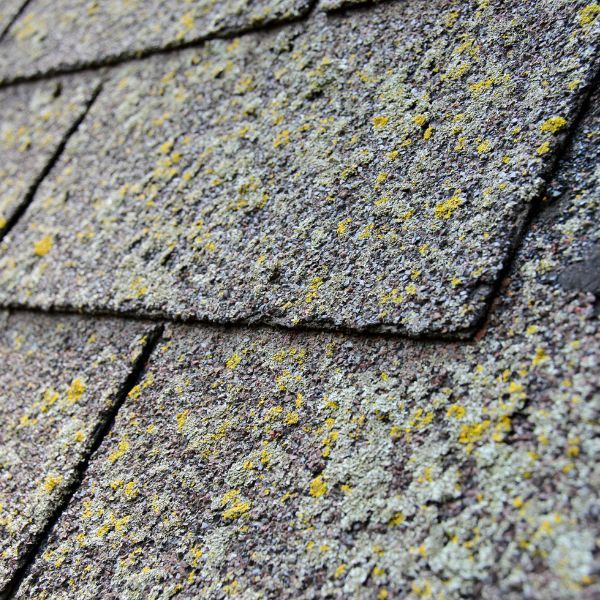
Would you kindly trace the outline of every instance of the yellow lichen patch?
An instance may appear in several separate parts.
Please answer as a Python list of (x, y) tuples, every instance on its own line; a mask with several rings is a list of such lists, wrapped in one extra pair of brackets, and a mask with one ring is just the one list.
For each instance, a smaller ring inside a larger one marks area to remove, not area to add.
[(389, 293), (383, 293), (379, 301), (379, 304), (383, 304), (392, 303), (398, 305), (402, 303), (404, 299), (403, 293), (402, 295), (397, 288), (393, 288)]
[(477, 148), (477, 152), (480, 154), (486, 153), (490, 151), (491, 147), (491, 143), (487, 140), (483, 140), (478, 144)]
[(176, 415), (177, 429), (177, 430), (180, 434), (187, 421), (190, 410), (184, 410)]
[(134, 481), (130, 481), (130, 482), (126, 484), (123, 492), (126, 498), (129, 500), (135, 499), (139, 494), (139, 492), (136, 488), (136, 485)]
[(168, 155), (171, 151), (174, 145), (174, 141), (172, 140), (168, 140), (159, 146), (159, 151), (161, 154)]
[(537, 149), (537, 155), (542, 156), (550, 152), (551, 150), (550, 144), (547, 142), (543, 142)]
[(45, 493), (51, 493), (63, 481), (63, 475), (54, 475), (50, 474), (46, 476), (44, 481), (43, 486)]
[(280, 147), (280, 146), (289, 144), (289, 141), (290, 131), (286, 129), (280, 132), (275, 138), (273, 142), (273, 147), (276, 148)]
[(194, 567), (198, 566), (199, 562), (203, 555), (203, 551), (202, 550), (199, 546), (195, 545), (190, 549), (190, 553), (192, 557), (192, 566)]
[(43, 395), (42, 402), (40, 409), (44, 413), (48, 411), (50, 407), (52, 407), (57, 401), (60, 395), (54, 390), (50, 388), (45, 390)]
[(389, 525), (392, 526), (398, 526), (402, 524), (405, 520), (406, 519), (405, 515), (401, 512), (396, 512), (389, 521)]
[(467, 424), (462, 426), (459, 433), (459, 442), (463, 444), (467, 445), (467, 452), (471, 452), (473, 443), (480, 441), (487, 430), (491, 426), (491, 421), (487, 419), (479, 423)]
[(231, 370), (235, 369), (240, 363), (242, 359), (242, 357), (237, 353), (235, 353), (227, 359), (226, 363), (225, 363), (227, 368)]
[(28, 415), (22, 415), (19, 420), (19, 426), (22, 427), (27, 427), (35, 425), (39, 421), (35, 418), (32, 418)]
[(183, 26), (188, 31), (193, 29), (195, 25), (195, 20), (193, 14), (189, 12), (185, 14), (180, 18), (180, 22)]
[(288, 425), (294, 425), (298, 423), (299, 421), (299, 415), (297, 412), (293, 411), (288, 413), (285, 417), (284, 422)]
[(437, 219), (449, 219), (457, 208), (463, 204), (463, 200), (460, 196), (462, 190), (456, 190), (452, 197), (444, 201), (437, 204), (434, 209), (434, 213)]
[(309, 292), (306, 294), (305, 299), (306, 303), (311, 303), (318, 295), (318, 289), (322, 286), (324, 282), (322, 278), (317, 276), (313, 278), (309, 285)]
[(133, 387), (128, 394), (128, 397), (132, 399), (132, 400), (136, 400), (139, 399), (141, 392), (141, 385), (138, 384)]
[(466, 413), (466, 409), (462, 406), (458, 404), (452, 404), (448, 409), (446, 415), (451, 418), (462, 419)]
[(310, 482), (309, 488), (309, 492), (311, 496), (318, 498), (324, 496), (327, 492), (328, 488), (326, 483), (321, 475), (320, 475), (314, 479)]
[(376, 178), (374, 189), (376, 190), (380, 189), (383, 183), (388, 179), (389, 175), (389, 173), (385, 172), (379, 172)]
[(422, 114), (420, 114), (413, 117), (412, 120), (416, 125), (421, 126), (425, 125), (427, 121), (427, 117)]
[(423, 135), (423, 139), (427, 141), (428, 140), (432, 137), (433, 133), (433, 129), (430, 125), (424, 132)]
[(119, 443), (116, 450), (111, 453), (108, 457), (109, 462), (114, 463), (126, 453), (129, 449), (130, 445), (127, 439), (123, 438)]
[(351, 217), (343, 220), (338, 223), (336, 228), (337, 234), (341, 236), (346, 234), (349, 225), (352, 221)]
[(49, 253), (53, 246), (53, 240), (51, 236), (48, 235), (37, 241), (34, 244), (34, 251), (35, 255), (42, 257)]
[(567, 125), (567, 120), (560, 116), (555, 116), (548, 119), (540, 126), (540, 131), (545, 132), (555, 133)]
[(548, 360), (548, 356), (545, 351), (544, 348), (539, 347), (537, 348), (536, 349), (535, 354), (531, 362), (532, 366), (536, 366), (545, 361)]
[(238, 518), (247, 513), (250, 509), (250, 502), (241, 502), (236, 500), (232, 506), (228, 510), (223, 511), (222, 516), (223, 520), (233, 520)]
[(593, 23), (597, 17), (600, 12), (600, 5), (596, 3), (592, 3), (584, 7), (579, 13), (579, 21), (581, 26), (587, 26)]
[(347, 567), (345, 564), (340, 564), (336, 569), (334, 573), (334, 577), (336, 578), (340, 578), (345, 572)]
[(1, 230), (5, 228), (7, 224), (7, 220), (4, 217), (0, 216), (0, 230)]
[(86, 389), (85, 385), (80, 378), (75, 378), (72, 382), (67, 391), (67, 399), (69, 404), (73, 404), (81, 399)]
[(389, 121), (389, 117), (385, 116), (377, 116), (372, 119), (373, 124), (373, 127), (377, 130), (384, 128), (388, 123)]
[(469, 89), (473, 95), (477, 96), (490, 89), (494, 84), (494, 79), (490, 78), (469, 85)]
[(362, 240), (365, 239), (369, 239), (372, 235), (373, 230), (374, 228), (374, 224), (372, 223), (368, 223), (361, 232), (358, 237)]

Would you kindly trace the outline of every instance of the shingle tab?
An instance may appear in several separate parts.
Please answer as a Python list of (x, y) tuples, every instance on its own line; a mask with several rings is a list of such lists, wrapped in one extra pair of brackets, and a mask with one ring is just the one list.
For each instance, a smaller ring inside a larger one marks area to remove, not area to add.
[[(541, 194), (544, 178), (590, 80), (598, 31), (594, 20), (582, 17), (585, 1), (455, 3), (404, 0), (332, 17), (318, 14), (309, 23), (207, 44), (204, 48), (125, 66), (116, 72), (10, 239), (0, 264), (0, 297), (4, 303), (140, 312), (215, 321), (261, 321), (281, 324), (390, 330), (414, 336), (461, 336), (478, 325), (533, 200)], [(45, 235), (53, 240), (52, 253), (36, 257), (33, 245)]]
[(37, 543), (49, 520), (75, 478), (77, 468), (89, 452), (97, 431), (111, 411), (119, 392), (144, 346), (143, 334), (154, 329), (145, 325), (72, 317), (53, 317), (33, 314), (9, 315), (0, 312), (0, 471), (0, 595), (21, 565), (32, 545)]
[(600, 593), (596, 570), (598, 462), (597, 416), (600, 375), (597, 359), (598, 327), (593, 294), (565, 292), (557, 282), (561, 273), (586, 256), (598, 239), (597, 149), (592, 141), (599, 122), (597, 116), (585, 122), (563, 176), (550, 189), (563, 200), (528, 233), (502, 302), (492, 314), (487, 335), (477, 344), (444, 345), (337, 335), (172, 326), (150, 365), (138, 392), (124, 404), (109, 438), (92, 461), (86, 479), (39, 554), (20, 591), (18, 597), (71, 595), (80, 598), (169, 596), (179, 592), (183, 597), (372, 598), (593, 598)]
[(264, 25), (296, 18), (306, 13), (310, 8), (311, 0), (229, 0), (224, 2), (215, 0), (173, 0), (166, 2), (159, 0), (93, 0), (84, 4), (79, 0), (33, 0), (10, 31), (0, 47), (0, 79), (7, 80), (82, 66), (88, 64), (100, 64), (145, 53), (149, 51), (177, 46), (214, 35), (257, 28)]
[(72, 128), (85, 112), (96, 88), (97, 82), (67, 79), (30, 85), (25, 85), (0, 90), (0, 235), (15, 213), (28, 200), (29, 196)]

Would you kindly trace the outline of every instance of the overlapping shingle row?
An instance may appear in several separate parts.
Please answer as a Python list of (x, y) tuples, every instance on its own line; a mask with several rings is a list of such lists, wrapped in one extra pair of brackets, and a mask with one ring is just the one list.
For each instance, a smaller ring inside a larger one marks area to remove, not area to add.
[[(31, 0), (0, 43), (0, 71), (5, 79), (42, 78), (1, 89), (0, 206), (5, 232), (0, 255), (0, 303), (5, 308), (0, 328), (0, 593), (24, 597), (141, 597), (592, 598), (599, 592), (597, 576), (598, 416), (598, 95), (589, 96), (595, 78), (600, 7), (588, 2), (398, 1), (345, 9), (350, 3), (325, 2), (307, 16), (311, 3), (172, 3), (154, 20), (152, 2), (52, 4)], [(214, 37), (196, 47), (69, 75), (53, 75)], [(40, 313), (57, 310), (116, 314), (109, 318)], [(297, 21), (240, 36), (231, 34), (289, 20)], [(148, 317), (170, 321), (162, 332)], [(402, 334), (364, 336), (364, 330)]]

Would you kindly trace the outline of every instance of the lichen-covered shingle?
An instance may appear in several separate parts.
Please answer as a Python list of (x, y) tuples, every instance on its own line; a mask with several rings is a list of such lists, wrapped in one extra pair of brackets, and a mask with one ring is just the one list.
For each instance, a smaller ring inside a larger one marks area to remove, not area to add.
[(214, 35), (257, 28), (271, 23), (287, 21), (307, 13), (311, 4), (311, 0), (172, 0), (166, 3), (159, 0), (95, 0), (85, 3), (80, 0), (33, 0), (11, 28), (0, 48), (0, 79), (7, 80), (73, 68), (88, 64), (102, 64), (126, 57), (132, 57), (149, 51), (178, 46)]
[(586, 291), (566, 291), (559, 282), (561, 274), (586, 257), (598, 241), (597, 116), (590, 116), (582, 127), (561, 176), (550, 186), (550, 197), (559, 196), (530, 230), (482, 339), (472, 344), (436, 344), (342, 335), (170, 326), (139, 387), (134, 389), (119, 414), (114, 428), (91, 463), (85, 480), (36, 559), (19, 592), (20, 597), (155, 597), (332, 598), (597, 598), (598, 486), (599, 333), (594, 296)]
[[(391, 330), (410, 335), (461, 335), (478, 325), (528, 210), (543, 188), (543, 177), (572, 122), (591, 74), (597, 31), (594, 19), (582, 19), (585, 2), (439, 2), (406, 1), (387, 3), (341, 16), (316, 15), (310, 24), (290, 25), (281, 30), (220, 41), (167, 58), (163, 56), (118, 69), (6, 245), (0, 264), (2, 302), (137, 312), (216, 321), (261, 321), (280, 324)], [(53, 239), (53, 251), (40, 258), (32, 249), (44, 235)]]
[(54, 317), (31, 314), (10, 315), (0, 312), (0, 595), (39, 539), (50, 518), (76, 476), (76, 470), (89, 452), (99, 428), (108, 417), (122, 387), (146, 343), (144, 336), (154, 328), (142, 324), (74, 317)]
[(97, 82), (79, 79), (67, 79), (9, 88), (0, 91), (0, 235), (15, 213), (26, 202), (32, 190), (42, 176), (72, 127), (84, 113), (94, 93)]

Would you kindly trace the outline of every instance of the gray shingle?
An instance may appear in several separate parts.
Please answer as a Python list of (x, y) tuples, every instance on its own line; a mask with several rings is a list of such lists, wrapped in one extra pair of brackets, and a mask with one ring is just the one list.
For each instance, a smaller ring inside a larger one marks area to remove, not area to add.
[(73, 126), (84, 114), (97, 85), (98, 81), (65, 79), (31, 85), (26, 85), (0, 90), (0, 235), (15, 214), (26, 202)]

